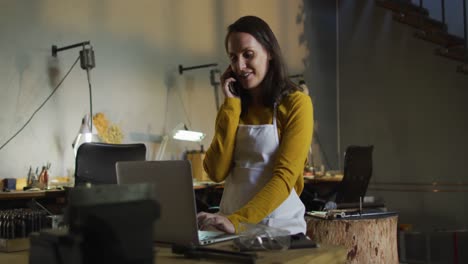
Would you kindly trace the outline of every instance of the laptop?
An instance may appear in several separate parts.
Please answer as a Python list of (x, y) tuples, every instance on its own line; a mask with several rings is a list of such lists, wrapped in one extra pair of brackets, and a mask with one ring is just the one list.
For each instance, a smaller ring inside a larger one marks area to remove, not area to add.
[(198, 228), (196, 207), (192, 176), (191, 163), (187, 160), (167, 160), (163, 161), (124, 161), (116, 163), (117, 184), (150, 183), (155, 187), (154, 198), (158, 203), (160, 207), (160, 217), (154, 222), (154, 232), (153, 239), (157, 242), (186, 245), (205, 245), (224, 241), (236, 238), (238, 235), (228, 234), (218, 231), (200, 231)]

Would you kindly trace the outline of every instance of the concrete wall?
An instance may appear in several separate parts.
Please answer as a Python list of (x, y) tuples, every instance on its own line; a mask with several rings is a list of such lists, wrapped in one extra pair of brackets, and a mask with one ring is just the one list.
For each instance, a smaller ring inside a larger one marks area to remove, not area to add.
[[(193, 70), (179, 76), (178, 65), (190, 66), (218, 62), (221, 72), (228, 66), (228, 60), (224, 48), (225, 27), (241, 16), (250, 14), (260, 16), (269, 23), (279, 40), (291, 73), (303, 73), (308, 47), (300, 41), (305, 25), (296, 19), (303, 14), (303, 3), (299, 0), (222, 1), (212, 0), (138, 0), (134, 1), (118, 0), (83, 1), (71, 0), (0, 0), (0, 93), (0, 145), (5, 142), (22, 127), (33, 113), (47, 97), (78, 56), (79, 49), (60, 52), (55, 60), (51, 55), (51, 45), (59, 47), (90, 40), (95, 52), (96, 66), (91, 72), (94, 112), (103, 112), (111, 122), (120, 125), (125, 136), (124, 143), (144, 142), (148, 149), (147, 159), (154, 159), (159, 146), (158, 139), (182, 121), (194, 130), (203, 131), (208, 135), (202, 143), (207, 147), (211, 141), (216, 113), (213, 89), (209, 80), (209, 69)], [(86, 73), (78, 65), (71, 72), (62, 85), (25, 128), (10, 143), (0, 150), (0, 178), (26, 177), (29, 166), (35, 168), (51, 161), (51, 176), (72, 176), (74, 169), (74, 158), (71, 145), (78, 131), (82, 118), (89, 110), (88, 88)], [(178, 158), (184, 149), (200, 148), (195, 144), (169, 142), (165, 158)]]
[[(400, 222), (413, 224), (419, 229), (450, 228), (466, 228), (468, 221), (466, 186), (449, 186), (444, 189), (463, 191), (465, 192), (441, 192), (437, 193), (410, 191), (372, 191), (372, 188), (403, 189), (398, 185), (372, 185), (372, 183), (393, 182), (406, 184), (439, 182), (446, 183), (467, 183), (468, 175), (465, 165), (467, 160), (468, 134), (468, 76), (456, 72), (458, 62), (433, 55), (436, 45), (412, 37), (415, 29), (393, 21), (391, 12), (376, 6), (374, 0), (360, 0), (358, 1), (340, 1), (339, 67), (340, 87), (341, 144), (342, 149), (351, 144), (365, 145), (374, 144), (374, 174), (371, 180), (370, 193), (384, 198), (389, 209), (400, 212)], [(407, 185), (406, 188), (415, 189), (415, 185)]]
[(313, 158), (315, 167), (323, 164), (328, 171), (340, 168), (338, 134), (337, 88), (339, 77), (337, 71), (337, 38), (338, 34), (337, 27), (337, 16), (336, 1), (304, 1), (304, 34), (301, 39), (307, 46), (309, 51), (307, 59), (305, 61), (306, 68), (305, 73), (305, 81), (310, 90), (310, 94), (312, 98), (314, 106), (315, 128), (313, 142)]

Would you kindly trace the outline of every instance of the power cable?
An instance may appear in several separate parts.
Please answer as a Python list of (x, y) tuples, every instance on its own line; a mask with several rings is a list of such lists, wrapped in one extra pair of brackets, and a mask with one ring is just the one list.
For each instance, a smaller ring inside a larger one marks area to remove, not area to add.
[(44, 106), (57, 90), (61, 85), (66, 78), (75, 66), (80, 58), (79, 55), (78, 57), (70, 68), (58, 84), (51, 93), (39, 107), (35, 110), (31, 116), (21, 128), (0, 147), (0, 151), (1, 150), (12, 140), (27, 126), (39, 110)]

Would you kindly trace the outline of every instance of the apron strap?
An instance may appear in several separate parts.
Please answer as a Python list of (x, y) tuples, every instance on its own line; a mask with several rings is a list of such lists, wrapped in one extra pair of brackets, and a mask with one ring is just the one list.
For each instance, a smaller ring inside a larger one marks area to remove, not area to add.
[(279, 144), (279, 139), (277, 125), (277, 118), (276, 120), (277, 112), (277, 104), (275, 101), (273, 111), (273, 123), (275, 134), (274, 132), (275, 136), (275, 139), (277, 144)]

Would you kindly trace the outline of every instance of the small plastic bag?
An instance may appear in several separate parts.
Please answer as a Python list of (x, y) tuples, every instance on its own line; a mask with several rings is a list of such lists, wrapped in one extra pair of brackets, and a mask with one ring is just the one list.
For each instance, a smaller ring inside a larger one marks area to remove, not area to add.
[(240, 236), (234, 240), (235, 246), (241, 251), (249, 251), (272, 250), (285, 250), (290, 247), (291, 239), (289, 231), (260, 224), (256, 224), (240, 223), (240, 230), (244, 230), (240, 234)]

